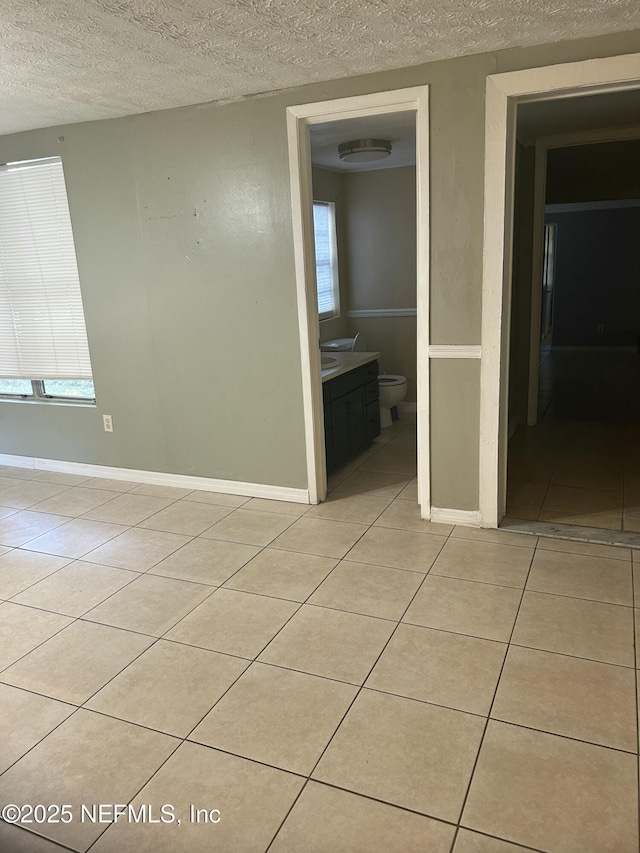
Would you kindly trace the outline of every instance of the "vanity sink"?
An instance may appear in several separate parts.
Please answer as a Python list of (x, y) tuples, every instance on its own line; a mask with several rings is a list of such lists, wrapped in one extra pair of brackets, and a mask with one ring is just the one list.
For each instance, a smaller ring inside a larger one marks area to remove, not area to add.
[(322, 355), (321, 358), (321, 368), (322, 370), (334, 367), (340, 363), (338, 359), (334, 357)]

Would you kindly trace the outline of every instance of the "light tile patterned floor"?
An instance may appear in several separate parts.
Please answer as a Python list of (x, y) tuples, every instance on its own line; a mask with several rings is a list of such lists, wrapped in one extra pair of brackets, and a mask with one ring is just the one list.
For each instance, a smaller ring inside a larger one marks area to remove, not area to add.
[[(0, 802), (73, 805), (74, 822), (13, 827), (0, 822), (1, 853), (129, 853), (266, 853), (517, 853), (528, 849), (548, 853), (624, 853), (638, 850), (638, 702), (636, 638), (640, 600), (640, 551), (423, 523), (415, 501), (415, 428), (409, 417), (397, 423), (350, 467), (332, 476), (329, 500), (317, 507), (7, 468), (0, 472)], [(182, 824), (79, 821), (80, 803), (132, 803), (134, 809), (172, 804)], [(219, 824), (190, 823), (188, 806), (221, 812)]]

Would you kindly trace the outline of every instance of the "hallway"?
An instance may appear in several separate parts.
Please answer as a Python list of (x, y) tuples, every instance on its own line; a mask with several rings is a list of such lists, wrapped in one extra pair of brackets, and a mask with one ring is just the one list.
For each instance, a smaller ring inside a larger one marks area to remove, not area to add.
[(640, 531), (640, 356), (632, 352), (556, 351), (547, 354), (540, 368), (539, 421), (535, 427), (519, 426), (509, 443), (507, 510), (508, 518), (566, 524), (629, 532)]

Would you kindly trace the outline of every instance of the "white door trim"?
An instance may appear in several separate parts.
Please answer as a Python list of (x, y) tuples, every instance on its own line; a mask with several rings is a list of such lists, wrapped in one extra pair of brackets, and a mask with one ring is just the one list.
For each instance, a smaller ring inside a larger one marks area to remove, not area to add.
[(305, 436), (309, 498), (311, 503), (317, 503), (326, 497), (326, 473), (322, 392), (320, 378), (318, 321), (314, 265), (312, 211), (312, 184), (310, 150), (310, 125), (364, 116), (415, 110), (416, 116), (417, 263), (417, 418), (418, 440), (418, 496), (422, 517), (428, 518), (430, 511), (429, 410), (429, 159), (428, 138), (428, 85), (341, 99), (287, 107), (287, 121), (293, 230), (305, 426)]
[(508, 437), (508, 363), (511, 287), (512, 227), (516, 106), (519, 101), (540, 101), (640, 88), (640, 54), (629, 54), (491, 75), (487, 77), (485, 127), (485, 181), (482, 308), (481, 403), (480, 412), (480, 510), (483, 527), (496, 527), (504, 515), (506, 503), (506, 456)]

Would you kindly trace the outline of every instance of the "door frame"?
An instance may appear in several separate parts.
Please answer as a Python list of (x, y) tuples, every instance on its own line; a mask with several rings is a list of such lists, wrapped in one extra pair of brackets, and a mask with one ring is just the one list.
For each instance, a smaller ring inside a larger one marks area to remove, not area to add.
[(486, 80), (484, 218), (482, 307), (482, 336), (479, 476), (481, 525), (496, 528), (505, 515), (508, 435), (508, 386), (513, 230), (514, 170), (516, 135), (516, 108), (518, 103), (559, 99), (640, 88), (640, 54), (636, 53), (491, 75)]
[(302, 381), (309, 500), (313, 505), (325, 499), (327, 489), (322, 389), (320, 368), (319, 327), (315, 278), (315, 258), (313, 234), (312, 204), (313, 200), (310, 131), (311, 125), (353, 118), (412, 111), (416, 117), (417, 318), (417, 380), (418, 498), (423, 518), (430, 518), (429, 401), (429, 190), (428, 99), (429, 89), (427, 85), (287, 107), (286, 111), (289, 154), (289, 164)]

